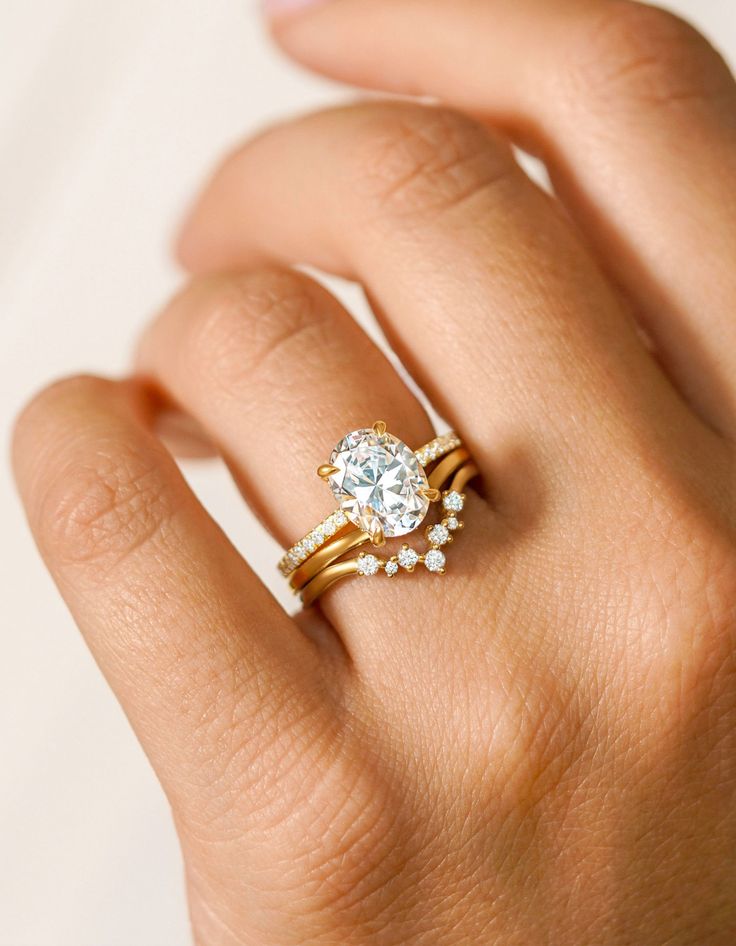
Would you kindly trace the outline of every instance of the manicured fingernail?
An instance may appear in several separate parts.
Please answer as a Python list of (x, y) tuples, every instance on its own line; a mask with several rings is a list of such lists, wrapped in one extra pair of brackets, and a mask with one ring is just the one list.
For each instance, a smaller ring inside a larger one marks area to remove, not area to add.
[(298, 12), (307, 8), (316, 6), (325, 2), (325, 0), (262, 0), (262, 4), (264, 11), (267, 16), (280, 16)]

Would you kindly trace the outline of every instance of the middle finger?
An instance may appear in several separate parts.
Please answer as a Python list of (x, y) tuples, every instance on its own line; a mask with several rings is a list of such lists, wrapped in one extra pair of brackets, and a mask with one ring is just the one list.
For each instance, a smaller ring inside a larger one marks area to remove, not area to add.
[[(537, 448), (580, 465), (584, 450), (602, 445), (588, 433), (637, 426), (642, 409), (652, 422), (647, 429), (667, 429), (693, 423), (671, 387), (641, 343), (627, 312), (558, 206), (523, 174), (507, 147), (474, 122), (446, 110), (399, 104), (376, 104), (321, 113), (272, 130), (240, 149), (217, 173), (185, 229), (180, 250), (187, 265), (198, 270), (246, 264), (265, 258), (305, 262), (361, 279), (376, 300), (391, 341), (442, 413), (469, 436), (478, 458), (487, 463), (503, 441), (532, 438)], [(273, 207), (289, 207), (289, 214), (274, 214)]]

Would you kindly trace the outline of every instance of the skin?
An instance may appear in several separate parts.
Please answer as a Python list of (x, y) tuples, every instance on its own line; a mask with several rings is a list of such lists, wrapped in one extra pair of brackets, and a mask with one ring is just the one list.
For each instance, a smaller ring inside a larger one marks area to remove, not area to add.
[[(736, 938), (736, 454), (736, 268), (736, 86), (718, 55), (692, 29), (664, 12), (617, 0), (334, 0), (272, 10), (273, 34), (289, 53), (311, 67), (355, 84), (439, 98), (443, 106), (379, 101), (312, 115), (268, 130), (230, 155), (214, 175), (182, 231), (178, 254), (192, 277), (141, 340), (135, 378), (122, 382), (77, 377), (43, 391), (19, 419), (13, 454), (19, 486), (41, 553), (148, 754), (171, 803), (184, 854), (194, 936), (200, 946), (540, 944), (726, 946)], [(291, 265), (306, 263), (361, 281), (392, 345), (437, 409), (464, 435), (482, 471), (446, 575), (344, 580), (315, 609), (292, 620), (282, 612), (191, 493), (159, 434), (179, 450), (218, 452), (267, 527), (286, 545), (329, 511), (329, 493), (313, 472), (342, 434), (379, 418), (412, 445), (431, 438), (430, 420), (392, 366), (327, 292)], [(510, 139), (543, 157), (555, 195), (533, 186), (514, 161)]]

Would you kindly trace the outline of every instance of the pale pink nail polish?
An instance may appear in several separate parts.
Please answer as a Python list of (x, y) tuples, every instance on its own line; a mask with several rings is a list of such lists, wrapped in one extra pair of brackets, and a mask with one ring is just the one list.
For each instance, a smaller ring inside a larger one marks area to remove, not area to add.
[(262, 0), (262, 6), (266, 15), (271, 16), (277, 16), (295, 13), (308, 8), (323, 4), (327, 0)]

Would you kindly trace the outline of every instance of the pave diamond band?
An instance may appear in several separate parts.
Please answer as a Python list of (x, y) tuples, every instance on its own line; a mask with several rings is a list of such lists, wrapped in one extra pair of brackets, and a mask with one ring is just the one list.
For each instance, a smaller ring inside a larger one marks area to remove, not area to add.
[[(334, 537), (344, 534), (352, 524), (345, 513), (344, 509), (340, 508), (326, 517), (290, 548), (279, 562), (278, 568), (284, 578), (288, 578), (311, 556)], [(424, 468), (448, 455), (462, 445), (462, 440), (453, 430), (435, 438), (412, 453), (419, 467)], [(348, 450), (351, 445), (344, 442), (358, 434), (364, 434), (366, 440), (369, 432), (365, 431), (357, 431), (342, 440), (332, 455), (344, 444)], [(392, 493), (392, 499), (396, 492), (396, 477), (386, 491)], [(426, 503), (418, 501), (417, 505), (426, 513)], [(418, 483), (422, 480), (417, 470), (413, 476)], [(403, 462), (411, 462), (401, 450)], [(407, 529), (395, 534), (402, 535), (411, 530)], [(411, 515), (404, 514), (403, 519), (411, 519)], [(380, 436), (392, 436), (385, 431)], [(359, 482), (360, 475), (353, 478)], [(358, 484), (356, 492), (362, 488)], [(398, 461), (394, 467), (400, 467)]]

